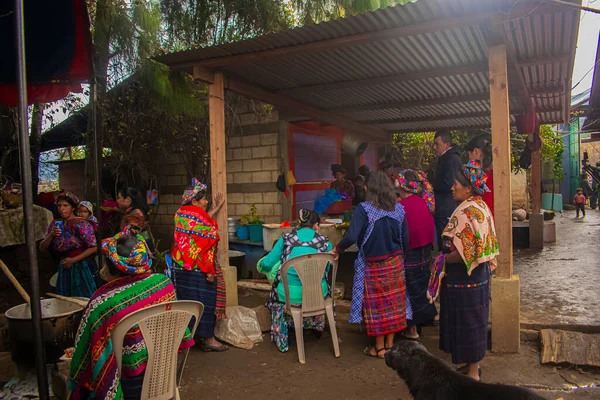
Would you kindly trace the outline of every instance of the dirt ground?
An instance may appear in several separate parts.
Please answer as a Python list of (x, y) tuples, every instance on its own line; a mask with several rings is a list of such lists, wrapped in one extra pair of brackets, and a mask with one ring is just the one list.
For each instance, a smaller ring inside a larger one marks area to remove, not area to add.
[[(196, 393), (199, 397), (214, 399), (253, 399), (276, 398), (310, 399), (319, 398), (348, 399), (410, 399), (407, 388), (395, 372), (386, 366), (384, 360), (363, 356), (362, 351), (366, 344), (366, 335), (360, 332), (357, 325), (347, 324), (348, 310), (337, 306), (338, 334), (341, 340), (341, 358), (334, 358), (331, 336), (326, 332), (319, 341), (309, 332), (305, 332), (306, 365), (298, 363), (295, 340), (292, 336), (289, 353), (280, 353), (270, 341), (269, 335), (263, 335), (264, 341), (251, 350), (232, 349), (224, 353), (203, 353), (195, 349), (190, 353), (181, 390), (182, 398), (195, 398)], [(578, 370), (574, 368), (557, 368), (540, 365), (537, 344), (529, 343), (523, 345), (521, 354), (500, 354), (488, 353), (482, 364), (483, 381), (490, 383), (506, 383), (534, 389), (547, 399), (600, 399), (600, 389), (583, 389), (589, 386), (600, 385), (600, 369)], [(422, 343), (435, 355), (447, 360), (448, 356), (438, 350), (438, 328), (424, 328)], [(265, 300), (255, 293), (242, 295), (240, 302), (250, 307), (260, 304)]]
[(555, 218), (557, 226), (557, 243), (547, 244), (543, 250), (537, 251), (527, 249), (514, 252), (514, 272), (520, 275), (521, 289), (521, 325), (529, 324), (543, 326), (576, 325), (600, 333), (600, 315), (597, 304), (600, 291), (600, 284), (598, 278), (600, 274), (600, 211), (588, 209), (586, 219), (575, 219), (575, 211), (566, 211)]

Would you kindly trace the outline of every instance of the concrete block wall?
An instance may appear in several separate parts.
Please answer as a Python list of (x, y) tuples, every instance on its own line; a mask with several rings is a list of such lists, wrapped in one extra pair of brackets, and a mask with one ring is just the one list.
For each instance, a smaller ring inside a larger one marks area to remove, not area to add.
[(251, 204), (256, 204), (258, 213), (266, 223), (279, 223), (285, 218), (283, 209), (284, 195), (277, 190), (275, 184), (279, 175), (286, 167), (282, 166), (283, 161), (282, 152), (282, 146), (287, 146), (287, 142), (281, 139), (283, 130), (287, 131), (287, 123), (279, 121), (258, 124), (242, 125), (233, 130), (227, 144), (227, 162), (228, 208), (230, 217), (239, 217), (248, 212)]

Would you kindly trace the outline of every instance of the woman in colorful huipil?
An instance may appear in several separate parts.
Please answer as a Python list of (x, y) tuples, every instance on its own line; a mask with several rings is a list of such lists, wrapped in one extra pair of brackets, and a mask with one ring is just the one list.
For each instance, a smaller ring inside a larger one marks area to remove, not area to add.
[[(147, 351), (139, 327), (134, 327), (125, 336), (121, 371), (117, 370), (116, 362), (112, 352), (111, 335), (113, 329), (122, 319), (131, 313), (152, 305), (176, 300), (174, 286), (164, 274), (151, 274), (151, 261), (146, 243), (143, 237), (136, 233), (137, 229), (127, 225), (121, 233), (102, 242), (102, 249), (104, 266), (100, 274), (107, 283), (95, 292), (85, 310), (78, 330), (68, 383), (69, 398), (74, 400), (83, 399), (122, 399), (129, 400), (140, 399), (147, 359)], [(187, 330), (179, 349), (190, 348), (194, 343), (190, 334)]]
[(56, 202), (60, 219), (54, 220), (48, 228), (47, 236), (40, 244), (40, 250), (45, 251), (50, 248), (59, 254), (61, 259), (56, 287), (57, 293), (66, 296), (90, 297), (97, 288), (98, 276), (98, 269), (95, 257), (97, 250), (97, 244), (93, 226), (86, 220), (75, 215), (79, 201), (76, 195), (69, 192), (63, 191), (57, 195)]
[(435, 234), (435, 226), (433, 216), (435, 208), (435, 203), (433, 189), (424, 172), (415, 170), (401, 170), (398, 175), (397, 181), (399, 186), (400, 203), (404, 207), (410, 240), (409, 247), (405, 252), (404, 262), (407, 288), (413, 314), (412, 318), (409, 322), (409, 329), (402, 334), (407, 338), (414, 339), (419, 339), (418, 327), (426, 323), (432, 322), (438, 314), (434, 305), (430, 303), (426, 295), (430, 276), (431, 251)]
[(404, 250), (409, 248), (408, 229), (403, 206), (397, 202), (391, 180), (385, 172), (381, 170), (370, 174), (366, 181), (366, 201), (356, 207), (349, 227), (344, 237), (333, 251), (336, 254), (344, 251), (354, 243), (358, 243), (359, 253), (356, 261), (349, 323), (365, 322), (368, 336), (374, 339), (374, 343), (363, 351), (366, 356), (384, 358), (385, 352), (392, 347), (395, 334), (407, 328), (407, 318), (411, 320), (410, 304), (407, 299), (404, 271)]
[(480, 379), (479, 362), (484, 358), (487, 348), (490, 283), (490, 275), (495, 266), (495, 261), (499, 252), (493, 216), (481, 196), (489, 190), (486, 184), (487, 177), (478, 161), (470, 160), (456, 176), (452, 191), (454, 199), (459, 205), (452, 215), (442, 235), (444, 241), (443, 254), (436, 260), (436, 264), (445, 263), (445, 274), (441, 280), (440, 297), (440, 349), (451, 354), (453, 364), (467, 364), (458, 370), (476, 380)]
[(229, 349), (214, 338), (214, 330), (216, 318), (225, 318), (225, 287), (223, 274), (218, 262), (217, 249), (219, 238), (217, 222), (212, 218), (220, 210), (224, 203), (223, 195), (219, 193), (215, 196), (213, 210), (207, 211), (208, 205), (207, 186), (193, 178), (192, 188), (185, 191), (182, 197), (182, 205), (175, 215), (174, 243), (171, 254), (172, 260), (171, 274), (176, 290), (178, 298), (182, 300), (194, 300), (204, 303), (204, 312), (201, 318), (196, 334), (202, 343), (202, 350), (220, 352)]

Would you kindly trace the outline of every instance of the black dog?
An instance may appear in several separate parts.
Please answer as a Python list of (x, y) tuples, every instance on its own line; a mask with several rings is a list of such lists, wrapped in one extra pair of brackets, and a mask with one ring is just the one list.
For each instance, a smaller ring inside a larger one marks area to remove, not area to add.
[(496, 384), (488, 384), (476, 381), (463, 374), (458, 373), (443, 361), (430, 354), (422, 344), (412, 341), (403, 341), (396, 344), (386, 355), (385, 359), (388, 366), (396, 371), (401, 378), (405, 381), (414, 400), (543, 400), (545, 399), (528, 390), (512, 386)]

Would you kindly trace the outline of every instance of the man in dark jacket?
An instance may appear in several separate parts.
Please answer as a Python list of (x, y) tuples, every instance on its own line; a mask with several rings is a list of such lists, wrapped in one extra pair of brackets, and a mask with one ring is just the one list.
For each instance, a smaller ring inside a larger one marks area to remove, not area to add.
[(452, 194), (452, 189), (456, 173), (460, 171), (462, 164), (458, 151), (452, 144), (452, 137), (450, 131), (440, 131), (436, 133), (434, 141), (434, 149), (439, 158), (437, 162), (433, 184), (435, 199), (435, 215), (434, 215), (438, 246), (440, 249), (442, 245), (441, 235), (451, 216), (456, 207)]

